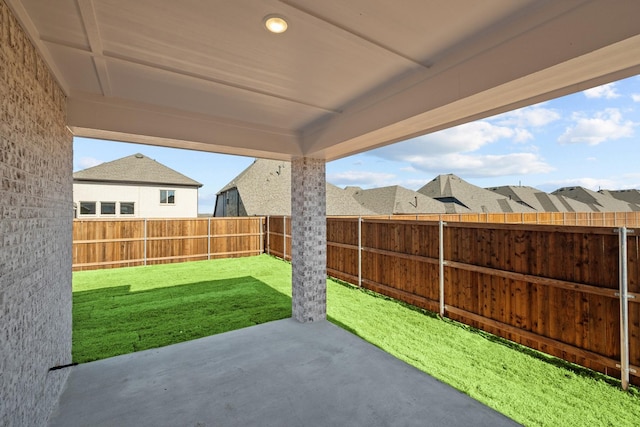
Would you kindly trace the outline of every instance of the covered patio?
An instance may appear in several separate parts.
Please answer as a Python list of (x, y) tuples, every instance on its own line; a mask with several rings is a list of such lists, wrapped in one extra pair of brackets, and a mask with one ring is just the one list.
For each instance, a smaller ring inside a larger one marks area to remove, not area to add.
[[(2, 188), (0, 267), (0, 304), (2, 367), (0, 425), (45, 425), (69, 376), (71, 357), (71, 298), (72, 136), (80, 136), (292, 161), (292, 218), (293, 318), (300, 322), (326, 324), (326, 265), (325, 162), (638, 74), (640, 70), (640, 3), (634, 0), (542, 0), (432, 1), (408, 0), (403, 2), (279, 0), (254, 1), (84, 0), (0, 0), (0, 141)], [(276, 35), (264, 26), (273, 16), (286, 21), (287, 31)], [(295, 325), (305, 339), (314, 339), (315, 325)], [(332, 365), (324, 366), (322, 378), (330, 378)]]
[(408, 365), (326, 320), (304, 325), (292, 319), (285, 319), (170, 346), (92, 362), (75, 367), (50, 422), (50, 427), (111, 426), (358, 426), (513, 426), (518, 424), (451, 387)]

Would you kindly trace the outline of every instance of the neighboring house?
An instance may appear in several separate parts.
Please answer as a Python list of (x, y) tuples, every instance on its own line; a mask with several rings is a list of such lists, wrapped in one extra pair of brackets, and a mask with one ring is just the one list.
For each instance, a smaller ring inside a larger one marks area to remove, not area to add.
[(606, 192), (597, 192), (579, 186), (574, 187), (563, 187), (551, 193), (555, 195), (565, 196), (572, 199), (577, 200), (588, 205), (594, 212), (621, 212), (640, 211), (640, 206), (636, 205), (625, 200), (621, 200), (614, 197)]
[(502, 186), (498, 187), (488, 188), (488, 190), (498, 193), (525, 206), (529, 207), (539, 212), (589, 212), (593, 211), (590, 206), (577, 200), (561, 195), (549, 194), (533, 187), (523, 186)]
[[(471, 184), (453, 174), (439, 175), (416, 192), (397, 185), (379, 188), (368, 189), (352, 186), (342, 189), (327, 182), (327, 216), (352, 216), (445, 213), (490, 213), (579, 212), (621, 212), (640, 210), (640, 191), (636, 190), (594, 192), (580, 187), (569, 187), (560, 189), (551, 194), (532, 187), (522, 186), (504, 186), (485, 189)], [(258, 159), (218, 192), (213, 216), (248, 216), (291, 215), (291, 171), (289, 162)]]
[(139, 153), (73, 173), (73, 194), (75, 217), (80, 218), (196, 218), (198, 214), (198, 190), (202, 184)]
[(452, 174), (440, 175), (418, 190), (419, 193), (437, 200), (445, 204), (447, 213), (481, 213), (536, 212), (531, 207), (521, 204), (502, 195), (471, 184)]
[(435, 200), (420, 193), (395, 185), (397, 186), (391, 186), (364, 190), (357, 187), (347, 187), (346, 191), (350, 192), (355, 200), (359, 202), (362, 206), (378, 214), (391, 215), (431, 213), (446, 213), (445, 205), (439, 201)]
[[(214, 212), (214, 217), (235, 216), (250, 216), (291, 215), (291, 171), (289, 162), (261, 159), (256, 159), (252, 164), (218, 192)], [(363, 207), (347, 192), (327, 182), (326, 191), (326, 211), (328, 216), (353, 215), (375, 215), (375, 213)]]
[[(640, 190), (634, 189), (627, 190), (601, 190), (600, 193), (611, 196), (619, 200), (625, 201), (634, 205), (640, 206)], [(634, 210), (639, 210), (638, 208)]]

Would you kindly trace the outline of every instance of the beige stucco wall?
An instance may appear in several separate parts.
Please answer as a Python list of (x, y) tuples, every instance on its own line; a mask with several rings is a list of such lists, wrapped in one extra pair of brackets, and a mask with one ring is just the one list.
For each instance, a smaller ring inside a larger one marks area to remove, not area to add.
[[(73, 198), (78, 210), (77, 218), (125, 218), (129, 217), (148, 218), (196, 218), (198, 213), (198, 188), (193, 188), (170, 186), (145, 186), (106, 184), (73, 183)], [(80, 215), (80, 201), (89, 202), (116, 202), (116, 215), (101, 215), (99, 203), (96, 208), (96, 215)], [(118, 202), (135, 202), (135, 215), (119, 215)], [(175, 190), (175, 204), (160, 204), (160, 190)]]
[(71, 302), (72, 162), (72, 137), (66, 127), (66, 101), (62, 92), (3, 0), (0, 0), (0, 426), (43, 426), (56, 403), (68, 374), (68, 369), (49, 369), (71, 363)]

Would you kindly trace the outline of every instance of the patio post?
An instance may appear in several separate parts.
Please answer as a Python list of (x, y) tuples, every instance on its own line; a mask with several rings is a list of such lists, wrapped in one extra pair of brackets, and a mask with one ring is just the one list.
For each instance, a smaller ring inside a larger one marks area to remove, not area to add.
[(291, 250), (292, 272), (292, 317), (302, 323), (326, 319), (326, 193), (325, 160), (303, 157), (293, 159), (291, 169), (291, 207), (292, 245)]

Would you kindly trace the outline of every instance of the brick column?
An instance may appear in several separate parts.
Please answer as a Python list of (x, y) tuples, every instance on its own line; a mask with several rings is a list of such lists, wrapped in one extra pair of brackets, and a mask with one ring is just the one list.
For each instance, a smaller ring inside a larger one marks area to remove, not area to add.
[(292, 317), (301, 322), (311, 322), (326, 319), (326, 192), (325, 161), (308, 158), (297, 158), (292, 161), (291, 175), (292, 241)]

